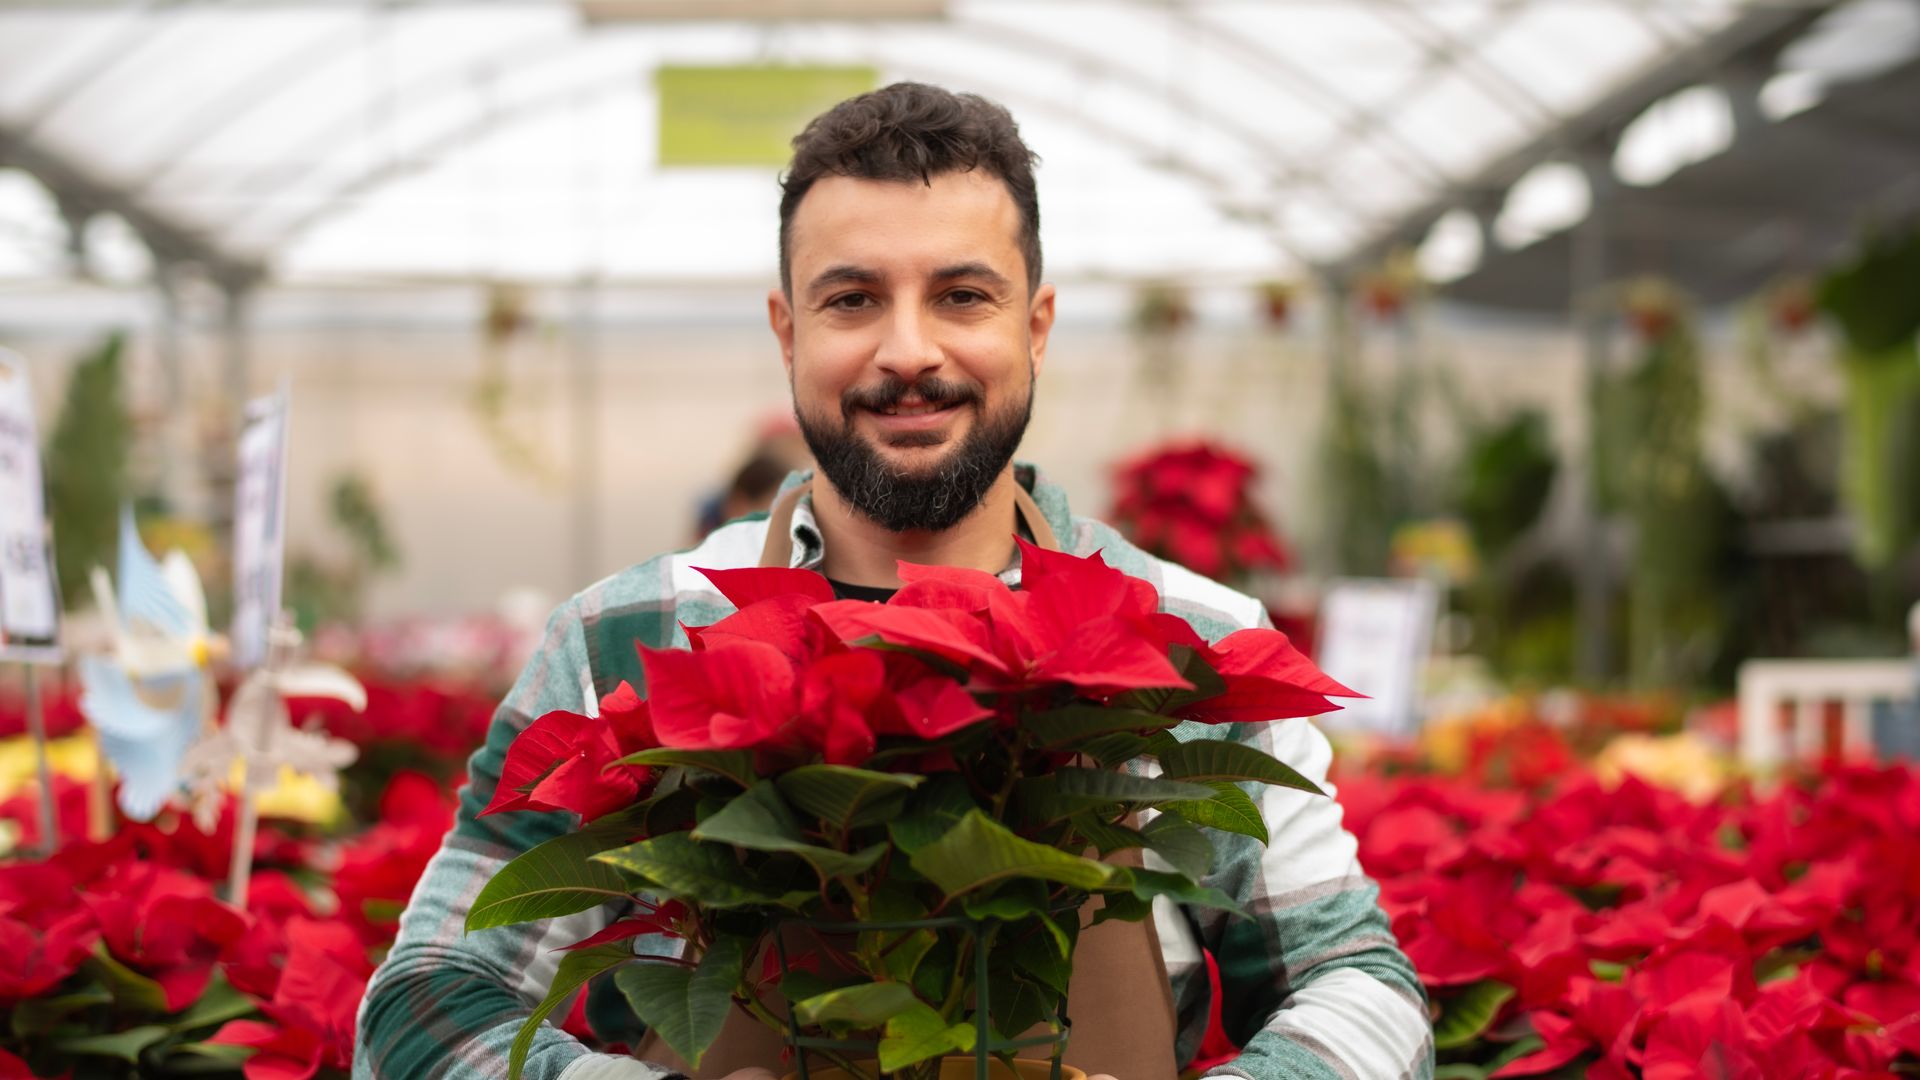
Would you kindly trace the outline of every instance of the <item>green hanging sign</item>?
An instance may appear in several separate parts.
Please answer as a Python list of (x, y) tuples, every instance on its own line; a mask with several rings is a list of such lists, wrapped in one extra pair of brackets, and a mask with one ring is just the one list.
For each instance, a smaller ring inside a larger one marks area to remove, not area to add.
[(842, 100), (877, 88), (878, 70), (868, 66), (787, 65), (732, 65), (728, 66), (662, 66), (655, 71), (658, 106), (658, 159), (661, 167), (783, 166), (791, 157), (791, 141), (811, 119)]

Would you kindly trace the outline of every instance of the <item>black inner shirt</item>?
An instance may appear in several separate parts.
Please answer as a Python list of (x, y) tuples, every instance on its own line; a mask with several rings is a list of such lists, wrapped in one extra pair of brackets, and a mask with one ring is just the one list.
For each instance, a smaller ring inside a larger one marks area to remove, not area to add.
[(849, 599), (885, 603), (898, 591), (892, 588), (849, 584), (828, 578), (829, 583), (837, 599), (845, 600)]

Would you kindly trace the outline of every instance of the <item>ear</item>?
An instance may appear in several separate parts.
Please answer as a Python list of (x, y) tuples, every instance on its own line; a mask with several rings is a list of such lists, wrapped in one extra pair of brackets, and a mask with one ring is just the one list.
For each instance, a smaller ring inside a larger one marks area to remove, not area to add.
[(1049, 283), (1041, 285), (1035, 293), (1030, 305), (1029, 316), (1030, 357), (1033, 374), (1037, 377), (1044, 364), (1051, 330), (1055, 315), (1055, 287)]
[(791, 303), (783, 289), (777, 287), (769, 291), (767, 298), (769, 324), (779, 344), (782, 363), (790, 379), (792, 375), (794, 339), (794, 321)]

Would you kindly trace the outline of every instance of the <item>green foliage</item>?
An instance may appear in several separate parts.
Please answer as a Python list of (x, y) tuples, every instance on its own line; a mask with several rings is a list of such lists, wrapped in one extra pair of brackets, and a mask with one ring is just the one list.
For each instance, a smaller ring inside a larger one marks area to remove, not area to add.
[(1595, 477), (1605, 504), (1631, 522), (1634, 554), (1627, 577), (1629, 674), (1636, 686), (1665, 687), (1695, 685), (1713, 665), (1724, 645), (1728, 629), (1722, 598), (1727, 588), (1726, 574), (1739, 564), (1726, 557), (1732, 544), (1730, 506), (1705, 465), (1700, 438), (1704, 401), (1698, 345), (1688, 313), (1681, 309), (1646, 339), (1636, 363), (1597, 386), (1596, 421), (1603, 429)]
[(978, 810), (973, 810), (939, 840), (920, 849), (911, 856), (911, 866), (952, 897), (1013, 877), (1038, 878), (1085, 890), (1103, 887), (1115, 874), (1116, 868), (1024, 839)]
[(1460, 464), (1456, 503), (1472, 537), (1476, 551), (1490, 567), (1500, 561), (1515, 541), (1534, 525), (1548, 501), (1559, 467), (1545, 415), (1536, 409), (1518, 410), (1502, 421), (1470, 426)]
[(1514, 987), (1492, 980), (1483, 980), (1465, 987), (1442, 1002), (1442, 1012), (1434, 1027), (1435, 1048), (1442, 1051), (1463, 1047), (1475, 1041), (1491, 1026), (1501, 1007), (1515, 995)]
[(614, 981), (642, 1021), (684, 1059), (695, 1068), (721, 1030), (742, 977), (747, 952), (745, 943), (736, 938), (718, 938), (694, 966), (668, 961), (638, 961), (619, 970)]
[(334, 527), (346, 537), (349, 554), (343, 561), (325, 562), (306, 552), (290, 552), (287, 562), (285, 592), (287, 606), (294, 610), (301, 625), (310, 626), (333, 620), (357, 620), (363, 610), (366, 590), (377, 576), (401, 565), (401, 553), (392, 540), (372, 482), (362, 473), (350, 471), (335, 475), (329, 489), (330, 518)]
[(1211, 798), (1189, 802), (1174, 802), (1165, 804), (1162, 809), (1180, 816), (1196, 824), (1252, 837), (1265, 844), (1269, 838), (1263, 818), (1251, 797), (1232, 782), (1218, 781), (1208, 785), (1212, 790)]
[(592, 855), (621, 845), (620, 833), (605, 829), (563, 834), (529, 849), (497, 871), (474, 900), (464, 925), (467, 932), (533, 920), (577, 913), (629, 896), (624, 876), (607, 864), (590, 859)]
[(86, 583), (91, 567), (114, 565), (119, 507), (129, 494), (127, 470), (132, 431), (124, 395), (122, 361), (125, 336), (116, 332), (76, 364), (66, 385), (63, 403), (48, 437), (42, 461), (59, 587), (66, 603), (77, 603), (88, 594)]
[(1920, 226), (1871, 236), (1853, 261), (1834, 269), (1817, 285), (1816, 304), (1839, 324), (1845, 341), (1843, 365), (1847, 380), (1846, 441), (1841, 490), (1856, 523), (1855, 553), (1864, 567), (1875, 570), (1887, 567), (1920, 533), (1920, 500), (1913, 499), (1913, 470), (1920, 457), (1920, 305)]
[(1326, 793), (1293, 768), (1248, 744), (1221, 740), (1193, 740), (1164, 749), (1159, 755), (1164, 777), (1186, 781), (1248, 781), (1287, 787), (1319, 795)]
[(593, 978), (635, 960), (629, 942), (614, 942), (569, 952), (560, 962), (546, 996), (523, 1023), (511, 1046), (509, 1060), (509, 1080), (518, 1080), (535, 1037), (548, 1015), (561, 1005), (571, 1000), (576, 991)]
[[(1054, 698), (1017, 713), (1017, 722), (972, 726), (938, 741), (957, 767), (923, 775), (878, 767), (927, 752), (926, 743), (886, 734), (867, 768), (779, 761), (778, 754), (654, 749), (625, 759), (665, 770), (652, 798), (588, 841), (596, 826), (536, 849), (501, 872), (474, 907), (474, 927), (583, 909), (610, 892), (681, 901), (690, 911), (678, 924), (693, 942), (736, 942), (736, 953), (711, 944), (699, 964), (644, 959), (622, 966), (613, 981), (645, 1023), (690, 1062), (699, 1060), (735, 1002), (756, 1012), (757, 983), (742, 977), (742, 965), (776, 934), (792, 950), (802, 933), (821, 961), (819, 971), (785, 970), (777, 983), (798, 1026), (873, 1049), (900, 1076), (924, 1080), (931, 1058), (976, 1047), (981, 1017), (999, 1041), (1056, 1016), (1072, 974), (1071, 957), (1090, 895), (1103, 901), (1095, 920), (1148, 918), (1158, 896), (1243, 915), (1232, 897), (1205, 882), (1215, 855), (1209, 827), (1267, 839), (1261, 811), (1240, 783), (1268, 783), (1319, 793), (1304, 776), (1249, 745), (1212, 740), (1178, 741), (1174, 711), (1225, 686), (1196, 650), (1176, 649), (1171, 658), (1195, 689), (1129, 694), (1123, 707)], [(1154, 854), (1153, 869), (1112, 865), (1087, 856), (1090, 848), (1105, 854), (1144, 848)], [(1112, 768), (1135, 757), (1157, 758), (1161, 775)], [(588, 960), (575, 960), (568, 976), (591, 977)], [(547, 854), (579, 863), (569, 871), (548, 865)]]
[(799, 824), (780, 796), (773, 781), (762, 780), (698, 825), (692, 833), (693, 838), (762, 851), (792, 853), (807, 861), (822, 878), (844, 877), (858, 874), (870, 868), (885, 850), (886, 844), (877, 843), (853, 854), (806, 843)]

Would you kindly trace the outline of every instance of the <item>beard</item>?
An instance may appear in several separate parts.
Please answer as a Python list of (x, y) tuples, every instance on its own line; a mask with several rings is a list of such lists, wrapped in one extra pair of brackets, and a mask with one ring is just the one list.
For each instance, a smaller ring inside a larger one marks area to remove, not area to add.
[[(981, 408), (981, 392), (970, 385), (929, 377), (910, 384), (891, 374), (881, 385), (865, 389), (850, 389), (843, 395), (839, 420), (812, 415), (796, 406), (796, 420), (820, 470), (852, 509), (892, 532), (942, 531), (955, 526), (975, 509), (1012, 458), (1028, 426), (1033, 402), (1032, 378), (1024, 398), (992, 413), (981, 413), (961, 443), (932, 464), (907, 470), (888, 463), (875, 445), (855, 432), (855, 419), (860, 410), (882, 410), (896, 405), (910, 392), (929, 405)], [(937, 446), (938, 433), (905, 433), (887, 441), (891, 447)]]

